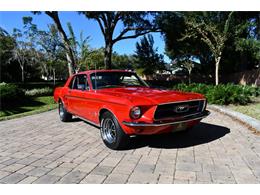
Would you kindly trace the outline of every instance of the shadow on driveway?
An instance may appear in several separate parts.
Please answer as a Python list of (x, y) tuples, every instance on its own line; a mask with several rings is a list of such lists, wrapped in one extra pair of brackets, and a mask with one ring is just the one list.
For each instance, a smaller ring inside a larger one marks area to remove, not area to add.
[[(230, 133), (230, 129), (222, 126), (210, 124), (208, 123), (201, 122), (188, 131), (179, 132), (166, 134), (152, 135), (141, 135), (134, 137), (136, 138), (131, 138), (129, 145), (124, 149), (122, 150), (127, 150), (140, 148), (145, 147), (158, 148), (173, 149), (190, 147), (198, 145), (207, 143), (218, 139), (224, 136), (229, 133)], [(82, 121), (81, 119), (77, 118), (73, 118), (73, 122), (77, 122)], [(85, 121), (84, 120), (85, 123), (94, 127), (93, 125)]]
[(136, 138), (132, 139), (129, 145), (125, 150), (131, 149), (135, 149), (148, 146), (148, 147), (155, 148), (168, 148), (166, 149), (183, 148), (190, 147), (210, 142), (218, 139), (231, 132), (228, 128), (221, 126), (205, 123), (202, 122), (200, 123), (190, 130), (185, 132), (178, 132), (170, 134), (166, 134), (143, 136), (137, 136)]

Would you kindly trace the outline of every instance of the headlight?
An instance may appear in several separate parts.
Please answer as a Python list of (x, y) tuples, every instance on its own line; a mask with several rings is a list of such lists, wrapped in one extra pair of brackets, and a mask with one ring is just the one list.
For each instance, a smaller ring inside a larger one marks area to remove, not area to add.
[(137, 119), (141, 117), (141, 111), (140, 107), (133, 107), (130, 111), (130, 117), (133, 119)]

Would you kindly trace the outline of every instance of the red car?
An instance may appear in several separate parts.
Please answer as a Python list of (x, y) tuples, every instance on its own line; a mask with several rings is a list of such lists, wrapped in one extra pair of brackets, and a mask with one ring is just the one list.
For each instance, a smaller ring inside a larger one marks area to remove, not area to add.
[(210, 112), (206, 110), (207, 101), (203, 95), (194, 93), (186, 93), (178, 91), (157, 89), (150, 88), (135, 72), (123, 70), (91, 70), (76, 74), (69, 78), (64, 86), (56, 88), (54, 92), (54, 99), (59, 105), (59, 115), (62, 122), (70, 121), (73, 115), (78, 117), (96, 126), (100, 127), (101, 136), (106, 146), (112, 149), (118, 149), (123, 147), (128, 143), (130, 136), (144, 134), (156, 134), (186, 130), (199, 123), (201, 119), (209, 115)]

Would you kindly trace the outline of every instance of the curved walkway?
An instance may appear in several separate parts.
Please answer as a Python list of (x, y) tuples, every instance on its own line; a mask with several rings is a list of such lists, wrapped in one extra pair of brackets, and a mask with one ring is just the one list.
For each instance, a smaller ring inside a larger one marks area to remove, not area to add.
[(77, 119), (67, 123), (60, 122), (56, 110), (31, 116), (0, 122), (0, 183), (260, 183), (260, 136), (255, 135), (244, 126), (234, 121), (229, 117), (214, 111), (209, 117), (205, 119), (191, 131), (169, 135), (138, 137), (134, 139), (128, 149), (121, 151), (113, 151), (105, 147), (102, 142), (97, 128)]

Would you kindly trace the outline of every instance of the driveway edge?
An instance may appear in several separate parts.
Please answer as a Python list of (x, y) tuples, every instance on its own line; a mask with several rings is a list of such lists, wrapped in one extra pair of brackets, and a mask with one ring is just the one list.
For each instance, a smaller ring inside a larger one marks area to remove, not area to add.
[(260, 121), (256, 119), (246, 115), (229, 109), (224, 107), (225, 106), (212, 105), (208, 105), (208, 108), (224, 114), (229, 116), (234, 119), (242, 123), (247, 126), (256, 133), (260, 133)]

